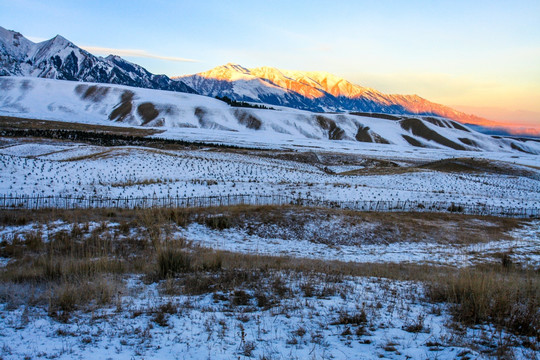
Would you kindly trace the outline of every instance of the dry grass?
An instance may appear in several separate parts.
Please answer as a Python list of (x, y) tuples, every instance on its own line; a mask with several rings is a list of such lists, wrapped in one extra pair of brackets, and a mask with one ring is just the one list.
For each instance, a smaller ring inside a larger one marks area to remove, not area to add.
[[(242, 228), (262, 236), (273, 227), (300, 236), (304, 236), (304, 228), (307, 224), (331, 220), (353, 227), (368, 227), (371, 231), (363, 238), (359, 238), (356, 242), (371, 243), (375, 238), (387, 243), (404, 241), (411, 242), (433, 242), (447, 244), (471, 244), (510, 239), (508, 232), (523, 227), (529, 220), (488, 216), (467, 215), (452, 213), (404, 213), (392, 212), (388, 213), (364, 212), (345, 210), (288, 206), (262, 206), (240, 205), (228, 207), (162, 209), (129, 210), (125, 209), (53, 210), (0, 210), (0, 225), (24, 225), (31, 221), (41, 223), (61, 220), (70, 223), (114, 221), (121, 223), (130, 223), (134, 226), (153, 228), (174, 224), (185, 227), (191, 223), (201, 223), (215, 229), (234, 228)], [(323, 242), (331, 240), (320, 238), (312, 241)]]
[(142, 125), (145, 125), (156, 118), (159, 114), (159, 112), (152, 103), (148, 102), (147, 102), (140, 104), (137, 108), (137, 113), (142, 117), (144, 121), (143, 121)]
[(0, 129), (27, 129), (50, 130), (71, 130), (113, 134), (119, 135), (140, 136), (148, 136), (164, 132), (163, 130), (149, 129), (144, 129), (124, 127), (97, 125), (64, 122), (48, 120), (30, 119), (5, 116), (0, 116)]
[(423, 171), (415, 167), (392, 167), (380, 166), (382, 167), (365, 168), (352, 170), (339, 173), (338, 175), (349, 176), (360, 175), (360, 176), (383, 175), (397, 175), (416, 172)]
[(500, 161), (495, 161), (486, 159), (468, 158), (451, 158), (449, 159), (444, 159), (421, 165), (420, 168), (433, 170), (442, 172), (461, 173), (488, 173), (501, 175), (526, 177), (536, 179), (540, 178), (537, 172), (525, 170), (521, 167), (517, 167), (512, 164)]
[(434, 301), (454, 304), (452, 311), (456, 320), (468, 324), (491, 323), (509, 330), (517, 334), (536, 337), (537, 341), (540, 340), (540, 277), (538, 272), (514, 270), (510, 270), (503, 266), (498, 267), (465, 269), (453, 274), (433, 279), (428, 287), (428, 295)]
[(465, 147), (452, 141), (427, 127), (421, 120), (414, 118), (409, 118), (399, 121), (402, 128), (413, 133), (415, 135), (451, 148), (457, 150), (466, 150)]
[[(268, 206), (240, 206), (228, 208), (193, 209), (118, 210), (42, 211), (33, 212), (21, 210), (0, 212), (0, 224), (7, 225), (61, 219), (74, 225), (67, 231), (59, 231), (47, 242), (43, 241), (39, 232), (33, 232), (23, 240), (17, 239), (0, 244), (0, 255), (13, 259), (6, 267), (0, 270), (0, 300), (13, 306), (20, 304), (41, 304), (47, 307), (51, 315), (67, 321), (73, 310), (86, 310), (112, 303), (123, 287), (121, 280), (125, 274), (144, 274), (148, 281), (161, 281), (162, 292), (169, 294), (196, 294), (215, 293), (218, 299), (228, 293), (230, 303), (245, 306), (271, 307), (284, 297), (294, 296), (281, 276), (295, 277), (299, 273), (306, 279), (313, 275), (323, 279), (324, 287), (320, 289), (321, 279), (315, 283), (305, 282), (300, 287), (305, 297), (341, 294), (339, 283), (347, 276), (372, 277), (423, 282), (428, 285), (428, 296), (433, 301), (454, 304), (452, 310), (456, 320), (467, 324), (489, 322), (522, 335), (538, 336), (540, 279), (537, 272), (521, 270), (502, 258), (499, 265), (471, 268), (457, 272), (454, 268), (411, 264), (350, 263), (276, 256), (264, 256), (212, 250), (195, 246), (181, 239), (173, 240), (168, 234), (168, 226), (173, 223), (183, 226), (194, 221), (211, 224), (217, 229), (235, 225), (239, 221), (254, 221), (270, 223), (280, 223), (305, 219), (309, 213), (339, 214), (360, 221), (399, 223), (403, 230), (411, 231), (435, 232), (443, 223), (453, 223), (462, 230), (468, 227), (473, 232), (486, 227), (485, 221), (492, 221), (494, 234), (521, 225), (516, 219), (482, 218), (450, 214), (383, 214)], [(122, 225), (110, 230), (105, 223), (92, 231), (79, 223), (80, 219), (98, 221), (112, 220)], [(361, 323), (363, 317), (359, 314), (343, 314), (342, 323)], [(417, 323), (411, 323), (409, 331), (422, 331), (420, 317)]]
[(110, 120), (122, 122), (125, 118), (129, 116), (132, 110), (133, 106), (132, 102), (134, 95), (134, 93), (126, 89), (121, 96), (121, 101), (113, 110), (109, 116)]
[[(462, 173), (485, 174), (483, 173), (511, 176), (516, 176), (525, 177), (533, 179), (540, 179), (540, 175), (534, 171), (529, 171), (520, 166), (515, 166), (510, 163), (499, 161), (494, 161), (485, 159), (467, 158), (449, 158), (421, 164), (411, 164), (408, 166), (397, 167), (394, 163), (381, 161), (372, 166), (340, 173), (338, 175), (360, 175), (364, 176), (371, 175), (393, 175), (409, 173), (429, 170), (448, 173)], [(533, 166), (528, 167), (535, 168)]]
[(129, 179), (125, 181), (111, 183), (110, 186), (115, 187), (127, 187), (141, 185), (161, 184), (166, 183), (171, 183), (175, 181), (172, 179), (153, 178), (155, 179), (129, 180), (131, 179)]

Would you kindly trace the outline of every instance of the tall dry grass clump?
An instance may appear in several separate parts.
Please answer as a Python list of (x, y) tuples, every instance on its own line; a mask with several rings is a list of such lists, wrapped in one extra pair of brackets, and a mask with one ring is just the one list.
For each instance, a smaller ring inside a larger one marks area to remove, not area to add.
[(455, 319), (466, 324), (478, 324), (489, 322), (506, 329), (514, 333), (522, 335), (533, 336), (540, 340), (540, 278), (536, 272), (505, 269), (501, 267), (500, 269), (481, 269), (475, 268), (459, 270), (456, 274), (439, 278), (428, 284), (428, 295), (434, 302), (447, 302), (453, 304), (452, 311)]
[(183, 273), (190, 272), (192, 268), (191, 262), (191, 255), (185, 252), (181, 249), (176, 248), (172, 247), (164, 247), (166, 248), (159, 249), (157, 253), (157, 269), (158, 275), (160, 279), (164, 279), (169, 277), (173, 277), (178, 274)]

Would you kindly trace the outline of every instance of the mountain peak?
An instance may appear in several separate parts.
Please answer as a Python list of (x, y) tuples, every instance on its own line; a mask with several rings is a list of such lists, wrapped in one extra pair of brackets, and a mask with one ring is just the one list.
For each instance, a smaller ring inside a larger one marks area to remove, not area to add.
[(49, 43), (61, 46), (75, 46), (72, 42), (60, 35), (56, 35), (56, 36), (49, 40), (48, 41)]
[(249, 71), (250, 70), (246, 68), (239, 64), (230, 62), (226, 64), (221, 66), (218, 66), (211, 70), (217, 70), (221, 69), (238, 72), (243, 73), (248, 73)]
[(216, 79), (214, 80), (234, 81), (243, 79), (246, 80), (250, 80), (254, 77), (250, 75), (250, 70), (238, 64), (232, 63), (227, 63), (227, 64), (216, 67), (205, 72), (198, 73), (197, 75), (205, 78)]
[[(20, 33), (12, 30), (8, 30), (0, 26), (0, 49), (3, 48), (0, 53), (1, 56), (3, 52), (10, 57), (18, 58), (29, 52), (35, 45), (34, 43), (27, 39)], [(7, 69), (3, 69), (4, 71)]]
[(10, 38), (14, 36), (14, 34), (20, 34), (12, 30), (9, 30), (5, 28), (0, 26), (0, 38)]

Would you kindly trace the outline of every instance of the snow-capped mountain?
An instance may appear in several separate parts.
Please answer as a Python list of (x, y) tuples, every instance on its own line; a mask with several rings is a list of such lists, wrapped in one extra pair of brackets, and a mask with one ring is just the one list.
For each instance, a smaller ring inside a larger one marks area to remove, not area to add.
[(481, 125), (490, 125), (490, 121), (476, 116), (463, 113), (442, 105), (431, 102), (416, 95), (393, 95), (385, 94), (373, 89), (356, 85), (344, 79), (325, 72), (310, 72), (281, 70), (269, 67), (262, 67), (249, 69), (237, 64), (230, 63), (201, 73), (173, 78), (184, 82), (202, 95), (226, 97), (239, 101), (258, 102), (320, 112), (330, 111), (347, 112), (353, 111), (395, 114), (410, 114), (439, 116), (465, 123)]
[(0, 77), (0, 116), (5, 116), (107, 125), (126, 126), (145, 126), (163, 129), (175, 139), (193, 131), (203, 139), (225, 138), (229, 142), (249, 140), (261, 144), (316, 142), (321, 147), (331, 146), (330, 140), (343, 140), (346, 147), (365, 146), (369, 143), (371, 147), (405, 150), (424, 148), (469, 151), (517, 152), (521, 154), (540, 154), (540, 141), (487, 136), (470, 129), (454, 121), (438, 117), (424, 116), (386, 116), (382, 118), (349, 114), (324, 114), (289, 108), (274, 110), (231, 107), (227, 103), (210, 97), (193, 94), (137, 88), (117, 85), (84, 83), (28, 77)]
[(19, 33), (0, 27), (0, 76), (27, 76), (76, 81), (119, 84), (137, 87), (194, 93), (195, 91), (181, 81), (174, 81), (164, 75), (155, 75), (138, 65), (129, 62), (117, 56), (111, 55), (105, 58), (95, 56), (75, 45), (71, 42), (59, 35), (47, 41), (35, 43), (27, 39)]

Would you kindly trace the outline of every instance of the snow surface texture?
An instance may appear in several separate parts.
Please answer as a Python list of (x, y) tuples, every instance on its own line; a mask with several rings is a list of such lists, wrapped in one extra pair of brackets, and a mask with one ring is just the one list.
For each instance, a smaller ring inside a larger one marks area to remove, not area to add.
[[(210, 229), (203, 225), (192, 224), (185, 229), (180, 229), (177, 236), (211, 248), (252, 254), (288, 256), (296, 258), (304, 258), (366, 263), (408, 263), (464, 267), (487, 262), (501, 262), (497, 255), (504, 253), (511, 253), (513, 260), (528, 267), (536, 268), (540, 267), (540, 221), (535, 221), (523, 229), (517, 230), (513, 235), (514, 239), (503, 241), (499, 240), (466, 245), (417, 242), (399, 242), (388, 244), (381, 243), (373, 244), (342, 245), (319, 243), (301, 239), (286, 239), (271, 237), (261, 237), (236, 228), (219, 231)], [(321, 233), (322, 229), (316, 226), (315, 230)]]
[(178, 151), (165, 151), (136, 147), (103, 147), (48, 141), (41, 143), (12, 142), (0, 150), (0, 195), (76, 195), (110, 197), (165, 197), (222, 196), (238, 194), (267, 195), (277, 194), (300, 198), (309, 198), (336, 201), (363, 200), (376, 201), (415, 201), (432, 203), (436, 201), (494, 205), (506, 208), (538, 208), (540, 204), (540, 180), (529, 177), (483, 173), (451, 173), (428, 170), (401, 173), (363, 176), (329, 174), (316, 165), (260, 156), (202, 150)]
[[(125, 281), (125, 290), (119, 294), (116, 307), (97, 308), (88, 313), (78, 311), (69, 323), (56, 322), (42, 309), (31, 307), (20, 307), (9, 310), (6, 305), (1, 306), (0, 339), (2, 358), (7, 359), (36, 358), (75, 359), (238, 359), (259, 358), (282, 359), (372, 359), (432, 358), (434, 352), (438, 359), (457, 359), (458, 355), (484, 358), (481, 352), (494, 339), (485, 338), (485, 334), (495, 333), (496, 329), (484, 328), (468, 329), (465, 334), (451, 331), (446, 325), (450, 318), (439, 306), (422, 301), (423, 288), (416, 283), (393, 281), (370, 278), (347, 278), (336, 284), (320, 283), (321, 279), (304, 276), (292, 280), (282, 273), (283, 284), (295, 295), (281, 300), (280, 304), (267, 310), (257, 307), (253, 298), (247, 305), (231, 306), (226, 295), (221, 299), (212, 295), (190, 296), (162, 296), (158, 290), (158, 284), (145, 285), (140, 277), (134, 276)], [(349, 316), (363, 313), (366, 318), (365, 324), (340, 324), (340, 316)], [(313, 284), (315, 293), (330, 294), (319, 296), (305, 296), (300, 286), (309, 282)], [(512, 349), (518, 358), (529, 358), (535, 354), (524, 348), (517, 347)], [(165, 314), (164, 320), (156, 321), (155, 315), (162, 307), (176, 309), (177, 313)], [(254, 296), (255, 290), (245, 289), (249, 297)], [(498, 331), (497, 335), (505, 338), (512, 335)]]
[(260, 144), (264, 146), (301, 146), (306, 142), (323, 148), (344, 147), (354, 151), (367, 148), (401, 152), (413, 149), (428, 151), (432, 149), (461, 150), (478, 154), (479, 150), (500, 153), (511, 153), (515, 156), (540, 153), (540, 142), (524, 139), (494, 138), (466, 128), (455, 122), (440, 118), (404, 118), (400, 120), (391, 120), (343, 114), (321, 114), (287, 108), (272, 110), (233, 108), (218, 100), (204, 96), (173, 92), (134, 88), (116, 85), (92, 84), (35, 78), (1, 77), (0, 82), (0, 115), (29, 118), (104, 125), (136, 126), (155, 127), (166, 131), (158, 137), (181, 138), (199, 137), (235, 143), (240, 146), (244, 142)]

